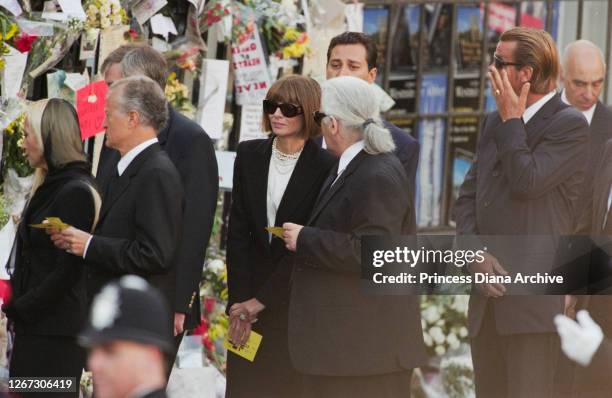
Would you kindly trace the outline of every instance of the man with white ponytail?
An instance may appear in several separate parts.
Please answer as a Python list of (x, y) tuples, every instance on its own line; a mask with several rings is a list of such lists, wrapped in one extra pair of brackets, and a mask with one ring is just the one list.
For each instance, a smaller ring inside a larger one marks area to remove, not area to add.
[(369, 84), (357, 78), (345, 76), (329, 80), (322, 85), (322, 109), (314, 114), (315, 121), (320, 125), (328, 147), (339, 159), (322, 188), (306, 226), (289, 223), (283, 225), (286, 248), (296, 253), (289, 312), (289, 348), (293, 365), (304, 377), (303, 397), (388, 397), (409, 396), (412, 369), (426, 360), (422, 336), (419, 307), (416, 296), (368, 295), (360, 291), (361, 260), (361, 235), (395, 235), (416, 233), (410, 220), (412, 208), (405, 207), (410, 195), (405, 171), (393, 151), (395, 147), (390, 132), (383, 127), (378, 116), (378, 104)]

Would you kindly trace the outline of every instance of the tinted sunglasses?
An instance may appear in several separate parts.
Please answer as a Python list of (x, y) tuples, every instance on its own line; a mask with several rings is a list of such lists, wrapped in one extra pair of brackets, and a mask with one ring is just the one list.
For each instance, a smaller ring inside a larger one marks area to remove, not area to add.
[(313, 111), (313, 118), (316, 124), (320, 127), (323, 119), (329, 115), (319, 111), (315, 111), (314, 113)]
[(512, 62), (506, 62), (501, 59), (497, 54), (493, 54), (493, 59), (495, 68), (499, 70), (500, 70), (507, 66), (521, 66), (521, 64), (520, 63)]
[(288, 103), (283, 103), (270, 100), (263, 100), (263, 109), (266, 114), (271, 115), (275, 113), (278, 108), (280, 108), (282, 114), (286, 117), (291, 118), (303, 114), (303, 110), (301, 106), (296, 105)]

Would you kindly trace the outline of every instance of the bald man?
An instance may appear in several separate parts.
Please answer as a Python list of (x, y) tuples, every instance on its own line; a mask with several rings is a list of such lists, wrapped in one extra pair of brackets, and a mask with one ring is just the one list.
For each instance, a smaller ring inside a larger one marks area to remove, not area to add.
[(590, 150), (589, 163), (585, 180), (584, 198), (580, 201), (585, 207), (580, 209), (580, 219), (579, 233), (588, 234), (592, 231), (590, 208), (593, 200), (593, 179), (597, 166), (602, 160), (603, 151), (606, 141), (612, 138), (612, 112), (608, 107), (601, 103), (598, 98), (604, 86), (604, 80), (606, 73), (606, 67), (601, 49), (588, 40), (578, 40), (569, 44), (564, 51), (561, 77), (563, 84), (562, 100), (583, 113), (590, 126)]

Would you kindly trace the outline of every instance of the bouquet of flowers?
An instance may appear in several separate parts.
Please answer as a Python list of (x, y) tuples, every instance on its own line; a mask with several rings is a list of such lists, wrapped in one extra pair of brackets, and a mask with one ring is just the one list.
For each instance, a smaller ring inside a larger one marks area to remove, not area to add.
[(6, 43), (15, 37), (19, 30), (16, 23), (11, 20), (6, 14), (0, 11), (0, 70), (4, 69), (5, 61), (1, 57), (9, 53), (9, 48)]
[(4, 161), (3, 169), (5, 173), (10, 169), (16, 170), (18, 177), (24, 177), (33, 173), (33, 170), (29, 164), (22, 148), (22, 145), (24, 137), (24, 128), (25, 114), (22, 114), (11, 122), (4, 131), (3, 155), (2, 158)]
[(128, 17), (126, 11), (121, 5), (119, 0), (90, 0), (86, 5), (87, 23), (90, 28), (100, 28), (105, 29), (114, 26), (124, 24), (128, 22)]
[(307, 33), (298, 31), (297, 29), (292, 27), (287, 29), (284, 33), (281, 42), (281, 50), (283, 58), (287, 59), (290, 58), (301, 58), (305, 54), (308, 49), (309, 43), (309, 38)]
[(468, 331), (466, 326), (467, 320), (467, 312), (469, 296), (465, 295), (432, 295), (422, 297), (421, 304), (422, 325), (424, 341), (430, 355), (443, 355), (450, 350), (457, 350), (460, 346), (462, 342), (467, 342)]
[(175, 109), (189, 117), (193, 116), (195, 112), (195, 108), (191, 102), (187, 86), (180, 82), (176, 77), (176, 73), (172, 72), (168, 77), (165, 89), (165, 94), (168, 101)]

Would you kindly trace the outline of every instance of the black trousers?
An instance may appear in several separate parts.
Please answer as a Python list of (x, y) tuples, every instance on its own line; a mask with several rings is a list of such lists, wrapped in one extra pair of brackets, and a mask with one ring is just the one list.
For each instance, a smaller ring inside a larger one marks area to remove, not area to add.
[(9, 366), (10, 377), (74, 377), (76, 382), (76, 392), (72, 393), (17, 393), (22, 397), (42, 397), (46, 398), (57, 397), (78, 397), (81, 376), (86, 360), (86, 352), (76, 342), (76, 338), (63, 336), (37, 336), (16, 334)]
[(555, 376), (558, 362), (560, 341), (556, 333), (544, 333), (501, 335), (497, 332), (493, 307), (490, 303), (487, 307), (479, 335), (472, 339), (471, 346), (475, 377), (476, 398), (554, 398), (555, 386)]
[(379, 375), (341, 377), (333, 376), (323, 376), (305, 375), (303, 378), (303, 388), (301, 398), (406, 398), (410, 397), (411, 389), (412, 370)]

